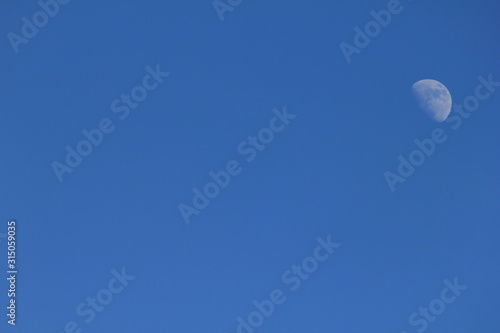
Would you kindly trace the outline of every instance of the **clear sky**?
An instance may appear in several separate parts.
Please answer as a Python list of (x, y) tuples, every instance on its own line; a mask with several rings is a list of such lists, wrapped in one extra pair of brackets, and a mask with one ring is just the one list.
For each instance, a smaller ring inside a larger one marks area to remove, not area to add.
[[(356, 333), (362, 332), (497, 333), (500, 326), (499, 249), (500, 145), (500, 86), (481, 87), (489, 95), (467, 119), (452, 111), (462, 122), (434, 122), (419, 108), (411, 93), (411, 85), (422, 78), (442, 81), (458, 104), (475, 95), (480, 76), (500, 83), (499, 0), (458, 1), (404, 0), (392, 9), (391, 20), (346, 60), (340, 43), (355, 45), (355, 27), (362, 29), (375, 18), (369, 13), (387, 9), (389, 0), (349, 1), (221, 1), (216, 9), (211, 1), (73, 1), (45, 7), (53, 15), (36, 14), (42, 9), (36, 1), (3, 1), (1, 6), (0, 145), (0, 233), (7, 233), (7, 221), (17, 221), (17, 259), (16, 328), (7, 323), (7, 279), (0, 281), (1, 332), (208, 332), (212, 333), (289, 332)], [(429, 139), (436, 128), (447, 138), (392, 191), (383, 173), (397, 173), (400, 155), (407, 160), (419, 141)], [(2, 275), (7, 277), (7, 241), (0, 237)], [(211, 171), (221, 185), (208, 185), (209, 199), (194, 193), (212, 182)], [(256, 300), (268, 315), (257, 313)]]

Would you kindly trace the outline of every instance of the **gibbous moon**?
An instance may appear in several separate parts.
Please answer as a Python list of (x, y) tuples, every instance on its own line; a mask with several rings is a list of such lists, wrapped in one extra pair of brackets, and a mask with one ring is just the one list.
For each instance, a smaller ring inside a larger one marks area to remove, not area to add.
[(445, 120), (450, 113), (452, 105), (452, 98), (450, 93), (446, 87), (441, 83), (435, 80), (429, 79), (424, 79), (413, 84), (412, 89), (413, 94), (420, 108), (427, 113), (430, 118), (437, 122), (441, 122)]

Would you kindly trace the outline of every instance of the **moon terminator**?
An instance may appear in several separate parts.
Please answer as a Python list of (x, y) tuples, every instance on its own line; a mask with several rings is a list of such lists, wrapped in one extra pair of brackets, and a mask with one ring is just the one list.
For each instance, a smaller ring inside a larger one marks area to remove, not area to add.
[(450, 113), (452, 105), (452, 98), (450, 93), (446, 87), (438, 81), (430, 79), (424, 79), (413, 84), (412, 89), (413, 94), (420, 108), (432, 119), (437, 122), (441, 122), (445, 120)]

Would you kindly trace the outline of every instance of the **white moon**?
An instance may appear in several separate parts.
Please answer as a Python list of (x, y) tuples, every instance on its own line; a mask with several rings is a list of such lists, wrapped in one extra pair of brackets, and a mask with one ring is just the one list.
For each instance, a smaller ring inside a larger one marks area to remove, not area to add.
[(419, 107), (426, 112), (428, 116), (437, 122), (442, 122), (447, 118), (451, 110), (452, 104), (452, 98), (450, 93), (446, 87), (441, 83), (435, 80), (429, 79), (424, 79), (413, 84), (412, 89), (413, 94), (418, 103)]

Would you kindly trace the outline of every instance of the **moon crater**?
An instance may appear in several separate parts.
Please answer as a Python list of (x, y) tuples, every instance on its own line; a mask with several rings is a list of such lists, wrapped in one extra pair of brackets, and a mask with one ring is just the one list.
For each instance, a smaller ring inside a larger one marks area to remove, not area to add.
[(452, 98), (450, 93), (446, 87), (441, 83), (435, 80), (429, 79), (424, 79), (413, 84), (412, 89), (413, 94), (420, 108), (432, 119), (437, 122), (441, 122), (445, 120), (450, 113), (452, 105)]

